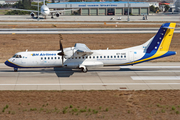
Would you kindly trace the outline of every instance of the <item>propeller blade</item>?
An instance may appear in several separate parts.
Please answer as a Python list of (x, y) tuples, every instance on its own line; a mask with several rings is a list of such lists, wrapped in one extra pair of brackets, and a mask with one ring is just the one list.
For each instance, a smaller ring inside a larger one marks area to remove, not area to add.
[(60, 56), (64, 56), (64, 52), (59, 52), (58, 55)]
[(64, 56), (62, 54), (62, 66), (64, 66)]
[(61, 41), (62, 40), (59, 41), (60, 45), (60, 49), (64, 54), (63, 47)]
[(60, 40), (59, 42), (60, 46), (60, 50), (62, 51), (57, 54), (60, 56), (62, 56), (62, 66), (64, 66), (64, 54), (65, 56), (63, 48), (61, 41), (62, 40), (63, 40), (62, 36), (63, 35), (59, 34)]

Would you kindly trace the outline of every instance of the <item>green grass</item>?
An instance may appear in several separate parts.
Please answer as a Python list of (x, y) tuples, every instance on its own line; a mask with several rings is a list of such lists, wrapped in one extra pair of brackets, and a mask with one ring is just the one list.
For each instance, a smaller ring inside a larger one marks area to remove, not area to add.
[(73, 108), (73, 106), (71, 104), (69, 108)]
[(0, 15), (4, 15), (8, 10), (0, 10)]
[(175, 106), (172, 106), (172, 110), (176, 110)]
[(176, 111), (176, 114), (179, 114), (179, 111)]

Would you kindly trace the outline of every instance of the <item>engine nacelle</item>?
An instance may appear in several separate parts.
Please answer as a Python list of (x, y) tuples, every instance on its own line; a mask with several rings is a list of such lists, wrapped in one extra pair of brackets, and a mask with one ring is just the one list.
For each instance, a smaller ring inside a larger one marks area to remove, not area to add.
[(56, 17), (59, 17), (61, 15), (58, 13), (56, 13)]
[(32, 12), (30, 13), (31, 17), (34, 17), (35, 14)]
[(68, 47), (70, 48), (65, 48), (64, 50), (65, 56), (63, 56), (67, 59), (72, 57), (74, 53), (75, 52), (74, 47)]

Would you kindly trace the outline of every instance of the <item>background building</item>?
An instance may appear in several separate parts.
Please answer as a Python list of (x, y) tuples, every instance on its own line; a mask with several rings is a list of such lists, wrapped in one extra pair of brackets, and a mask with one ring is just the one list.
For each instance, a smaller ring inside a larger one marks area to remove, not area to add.
[[(107, 15), (127, 15), (128, 13), (128, 2), (124, 2), (120, 1), (122, 2), (72, 2), (54, 3), (50, 3), (46, 5), (51, 9), (58, 9), (56, 10), (65, 9), (79, 9), (79, 10), (76, 14), (87, 16), (89, 15), (91, 16), (102, 15), (100, 16)], [(143, 2), (129, 2), (129, 13), (133, 15), (148, 15), (149, 13), (149, 3)], [(66, 11), (65, 10), (64, 15), (70, 15), (74, 13), (71, 11)]]

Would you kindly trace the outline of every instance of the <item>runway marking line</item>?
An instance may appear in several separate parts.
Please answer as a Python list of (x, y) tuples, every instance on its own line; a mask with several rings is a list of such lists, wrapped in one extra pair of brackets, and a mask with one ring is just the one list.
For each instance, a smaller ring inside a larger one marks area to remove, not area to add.
[(162, 80), (160, 81), (165, 80), (180, 80), (180, 76), (132, 76), (130, 77), (134, 80)]
[(35, 85), (41, 86), (52, 85), (52, 86), (59, 85), (64, 86), (69, 85), (73, 86), (80, 85), (180, 85), (180, 83), (71, 83), (67, 84), (63, 83), (65, 84), (0, 84), (0, 86), (10, 86), (14, 85), (19, 86), (26, 86), (24, 85), (28, 86), (32, 85), (30, 86)]

